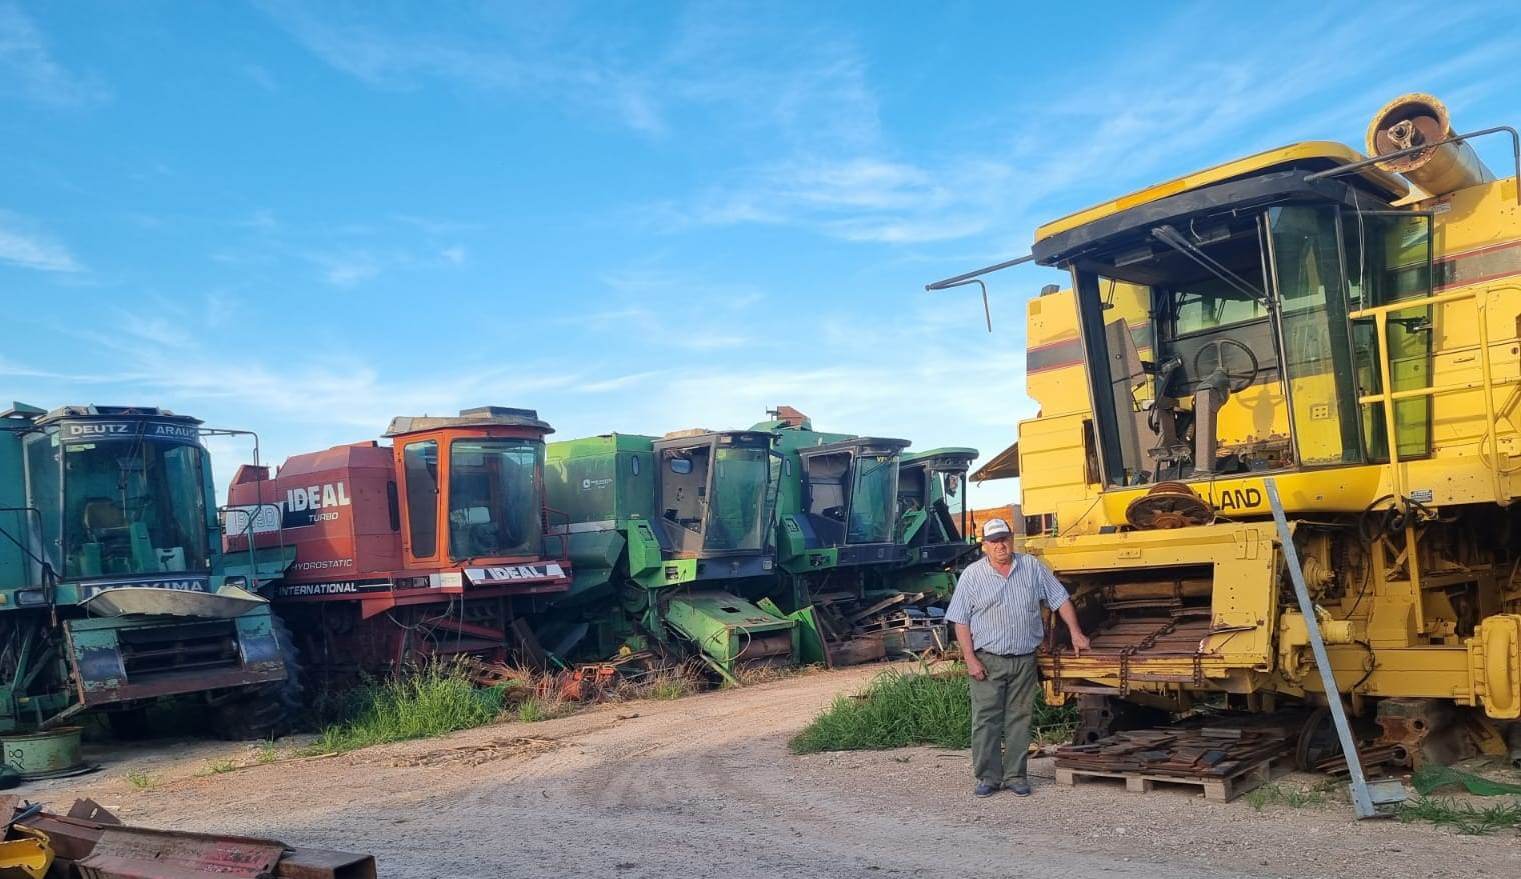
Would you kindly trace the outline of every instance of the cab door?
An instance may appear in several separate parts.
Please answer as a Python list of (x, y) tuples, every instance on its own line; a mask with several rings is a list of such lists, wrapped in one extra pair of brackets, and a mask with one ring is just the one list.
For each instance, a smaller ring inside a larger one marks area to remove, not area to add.
[(444, 521), (444, 440), (439, 434), (419, 434), (401, 438), (395, 447), (394, 456), (401, 483), (402, 538), (404, 564), (409, 568), (439, 567), (443, 549), (442, 525)]

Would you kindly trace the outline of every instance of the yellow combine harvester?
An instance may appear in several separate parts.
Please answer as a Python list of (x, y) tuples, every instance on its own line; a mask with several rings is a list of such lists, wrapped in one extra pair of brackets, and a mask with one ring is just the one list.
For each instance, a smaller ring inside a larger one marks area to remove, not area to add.
[[(1095, 649), (1077, 658), (1064, 642), (1049, 642), (1041, 661), (1051, 699), (1081, 696), (1083, 737), (1091, 739), (1149, 709), (1177, 712), (1222, 694), (1236, 706), (1264, 711), (1292, 700), (1316, 703), (1322, 689), (1269, 508), (1264, 478), (1275, 478), (1339, 684), (1355, 710), (1412, 761), (1503, 749), (1500, 723), (1521, 717), (1521, 522), (1511, 502), (1521, 495), (1521, 211), (1515, 176), (1497, 181), (1464, 140), (1454, 139), (1444, 106), (1429, 95), (1407, 95), (1379, 111), (1368, 130), (1370, 161), (1343, 145), (1315, 141), (1260, 153), (1148, 188), (1044, 225), (1027, 259), (1071, 272), (1072, 290), (1048, 289), (1028, 304), (1028, 388), (1041, 414), (1019, 425), (1018, 460), (1028, 551), (1042, 556), (1070, 587)], [(1321, 712), (1305, 731), (1302, 761), (1331, 737)], [(973, 272), (931, 288), (972, 282)]]

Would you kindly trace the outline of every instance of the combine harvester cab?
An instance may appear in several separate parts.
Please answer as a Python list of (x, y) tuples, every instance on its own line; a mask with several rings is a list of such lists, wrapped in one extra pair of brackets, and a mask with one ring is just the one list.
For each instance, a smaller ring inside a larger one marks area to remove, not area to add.
[(279, 574), (285, 562), (274, 556), (255, 569), (223, 557), (210, 463), (200, 438), (206, 431), (198, 420), (151, 407), (70, 406), (47, 412), (18, 404), (0, 418), (0, 580), (0, 624), (3, 628), (6, 679), (0, 693), (0, 731), (53, 725), (85, 709), (106, 709), (120, 733), (141, 733), (144, 708), (158, 697), (197, 695), (211, 706), (213, 723), (225, 736), (257, 737), (273, 735), (285, 725), (300, 685), (287, 674), (288, 647), (266, 600), (243, 588)]
[(906, 455), (900, 459), (898, 490), (898, 515), (896, 542), (906, 547), (903, 578), (918, 578), (918, 583), (903, 582), (902, 588), (926, 590), (949, 599), (955, 584), (954, 569), (977, 549), (964, 490), (968, 471), (979, 451), (969, 448), (940, 448)]
[(692, 652), (720, 674), (731, 678), (738, 665), (791, 665), (798, 659), (797, 621), (779, 618), (751, 603), (773, 593), (777, 584), (773, 527), (780, 465), (768, 432), (690, 430), (657, 438), (616, 433), (554, 443), (548, 449), (548, 490), (552, 505), (565, 512), (570, 522), (556, 528), (566, 534), (576, 573), (573, 592), (557, 603), (541, 631), (557, 652), (604, 656), (656, 647), (665, 652)]
[[(1517, 331), (1521, 308), (1521, 215), (1515, 176), (1497, 181), (1464, 141), (1453, 140), (1445, 109), (1429, 95), (1408, 95), (1380, 110), (1368, 131), (1372, 161), (1337, 143), (1304, 143), (1258, 154), (1155, 186), (1050, 223), (1036, 231), (1033, 259), (1071, 272), (1072, 291), (1049, 291), (1029, 302), (1029, 387), (1042, 415), (1020, 425), (1018, 453), (1028, 550), (1043, 557), (1070, 587), (1094, 649), (1077, 658), (1063, 640), (1048, 644), (1041, 661), (1053, 698), (1085, 696), (1082, 738), (1098, 737), (1135, 705), (1177, 711), (1225, 693), (1230, 704), (1263, 710), (1283, 701), (1323, 702), (1304, 619), (1293, 598), (1264, 480), (1277, 485), (1339, 684), (1407, 763), (1498, 747), (1494, 722), (1521, 717), (1521, 521), (1512, 502), (1521, 494), (1521, 424), (1512, 405), (1521, 376)], [(1323, 728), (1306, 730), (1300, 757), (1313, 764), (1316, 743), (1330, 739)]]
[(961, 486), (974, 449), (944, 449), (913, 457), (904, 478), (904, 453), (908, 440), (818, 432), (805, 415), (790, 407), (778, 407), (771, 420), (754, 426), (772, 433), (783, 463), (778, 498), (777, 564), (785, 579), (788, 615), (804, 624), (803, 651), (804, 660), (846, 665), (945, 645), (940, 603), (954, 585), (953, 565), (973, 548), (946, 505), (946, 485)]
[[(266, 467), (242, 466), (229, 492), (229, 505), (254, 518), (252, 550), (294, 549), (295, 560), (284, 578), (266, 587), (278, 611), (296, 633), (309, 662), (331, 677), (395, 669), (412, 660), (468, 654), (504, 661), (510, 652), (531, 663), (542, 663), (542, 651), (523, 618), (570, 588), (571, 574), (563, 536), (547, 536), (543, 480), (544, 437), (553, 430), (531, 410), (491, 406), (464, 410), (456, 417), (398, 417), (386, 432), (390, 447), (371, 440), (292, 457), (271, 477)], [(229, 552), (250, 551), (250, 537), (229, 533)]]

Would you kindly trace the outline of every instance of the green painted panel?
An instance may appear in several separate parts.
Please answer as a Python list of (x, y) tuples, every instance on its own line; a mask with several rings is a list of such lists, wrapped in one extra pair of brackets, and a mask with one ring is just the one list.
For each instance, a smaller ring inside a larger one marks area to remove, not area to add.
[(631, 434), (609, 434), (550, 443), (546, 448), (546, 500), (550, 507), (569, 516), (571, 523), (597, 522), (652, 517), (655, 486), (651, 437)]

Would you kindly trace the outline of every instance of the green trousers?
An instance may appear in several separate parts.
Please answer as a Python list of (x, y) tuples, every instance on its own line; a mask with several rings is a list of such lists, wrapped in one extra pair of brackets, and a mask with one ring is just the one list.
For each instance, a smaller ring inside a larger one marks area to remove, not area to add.
[(977, 781), (991, 785), (1008, 784), (1026, 777), (1033, 703), (1039, 684), (1038, 668), (1034, 656), (1006, 657), (979, 651), (975, 654), (987, 670), (987, 679), (970, 681), (972, 716), (972, 750), (973, 770)]

